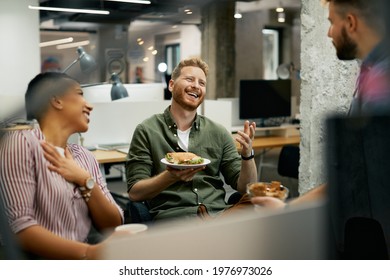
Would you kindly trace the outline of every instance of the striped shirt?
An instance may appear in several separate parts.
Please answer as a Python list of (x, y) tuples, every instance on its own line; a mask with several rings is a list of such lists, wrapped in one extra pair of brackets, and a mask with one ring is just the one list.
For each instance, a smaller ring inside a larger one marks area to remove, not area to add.
[[(45, 139), (42, 132), (38, 127), (31, 130), (17, 130), (9, 132), (2, 142), (0, 148), (0, 194), (3, 198), (11, 229), (15, 233), (34, 225), (39, 225), (55, 234), (67, 239), (85, 242), (92, 224), (87, 205), (84, 200), (78, 188), (75, 184), (67, 182), (61, 175), (48, 169), (49, 162), (44, 157), (40, 141)], [(68, 144), (68, 148), (74, 159), (79, 165), (90, 173), (100, 187), (107, 198), (113, 203), (115, 202), (108, 190), (106, 183), (101, 173), (97, 162), (93, 154), (81, 146), (74, 144)], [(123, 214), (121, 208), (117, 206), (119, 211)]]

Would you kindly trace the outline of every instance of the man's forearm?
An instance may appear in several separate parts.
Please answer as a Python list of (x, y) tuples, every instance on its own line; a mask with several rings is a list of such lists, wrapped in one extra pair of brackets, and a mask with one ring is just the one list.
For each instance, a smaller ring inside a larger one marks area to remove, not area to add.
[(288, 203), (291, 205), (297, 205), (299, 204), (317, 200), (324, 199), (327, 197), (327, 188), (326, 184), (322, 184), (322, 185), (316, 187), (301, 195), (295, 199), (292, 200)]
[(142, 201), (151, 199), (157, 195), (169, 186), (178, 180), (170, 175), (168, 171), (164, 171), (156, 176), (138, 181), (131, 189), (129, 192), (129, 198), (134, 201)]
[(254, 159), (250, 159), (252, 160), (242, 160), (242, 162), (240, 174), (238, 181), (237, 190), (241, 193), (245, 193), (247, 184), (253, 182), (257, 181), (257, 169), (256, 164)]

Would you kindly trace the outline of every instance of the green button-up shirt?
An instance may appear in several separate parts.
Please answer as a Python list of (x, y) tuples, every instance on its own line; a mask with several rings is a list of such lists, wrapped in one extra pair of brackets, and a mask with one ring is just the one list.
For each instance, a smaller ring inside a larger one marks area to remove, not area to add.
[[(150, 211), (155, 219), (186, 217), (196, 216), (199, 204), (205, 204), (210, 214), (214, 214), (228, 207), (225, 201), (225, 191), (223, 187), (224, 183), (220, 177), (221, 173), (226, 183), (236, 189), (241, 166), (241, 159), (231, 134), (222, 126), (203, 116), (197, 115), (190, 131), (188, 150), (211, 161), (204, 170), (196, 174), (192, 181), (188, 182), (180, 181), (173, 184), (149, 201)], [(167, 152), (182, 152), (178, 144), (177, 127), (168, 107), (163, 114), (154, 115), (137, 126), (132, 139), (126, 165), (126, 170), (128, 190), (140, 180), (152, 177), (166, 170), (166, 166), (160, 160), (165, 157)]]

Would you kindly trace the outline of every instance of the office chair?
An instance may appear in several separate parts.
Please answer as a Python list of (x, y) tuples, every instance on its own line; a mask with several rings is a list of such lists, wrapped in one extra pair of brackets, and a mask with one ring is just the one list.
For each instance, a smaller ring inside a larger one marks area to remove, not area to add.
[(13, 260), (20, 260), (24, 259), (24, 255), (16, 239), (9, 226), (8, 220), (5, 214), (5, 210), (2, 201), (2, 197), (0, 197), (0, 238), (3, 240), (0, 243), (0, 259)]
[(130, 214), (132, 223), (151, 223), (153, 220), (151, 215), (149, 211), (149, 207), (147, 202), (145, 201), (139, 202), (135, 202), (130, 200), (129, 207)]
[(228, 204), (232, 205), (236, 203), (238, 203), (242, 196), (242, 194), (237, 191), (236, 191), (232, 193), (229, 197), (227, 201)]
[(278, 163), (278, 171), (279, 175), (293, 178), (298, 179), (299, 175), (299, 163), (300, 155), (299, 146), (287, 145), (283, 146), (280, 152)]
[(363, 217), (353, 217), (348, 219), (345, 225), (344, 236), (344, 250), (341, 255), (342, 259), (359, 260), (382, 260), (389, 259), (384, 233), (381, 224), (374, 219)]
[(152, 217), (150, 213), (149, 212), (149, 208), (146, 201), (140, 202), (131, 201), (128, 197), (121, 194), (116, 194), (118, 193), (111, 192), (111, 194), (116, 202), (122, 209), (124, 213), (125, 224), (130, 223), (148, 223), (152, 221)]

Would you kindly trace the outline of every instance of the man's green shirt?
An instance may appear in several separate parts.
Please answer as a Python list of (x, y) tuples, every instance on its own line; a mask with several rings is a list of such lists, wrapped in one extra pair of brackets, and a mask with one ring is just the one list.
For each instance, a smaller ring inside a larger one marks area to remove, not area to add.
[[(218, 124), (203, 116), (197, 115), (190, 130), (188, 151), (196, 154), (211, 161), (204, 170), (196, 174), (192, 181), (188, 182), (180, 181), (170, 186), (149, 201), (151, 215), (156, 219), (187, 217), (197, 216), (198, 204), (204, 204), (211, 215), (223, 210), (229, 206), (225, 201), (224, 183), (221, 174), (227, 184), (236, 189), (241, 166), (241, 160), (232, 136), (222, 125)], [(126, 170), (128, 190), (140, 180), (152, 177), (166, 170), (166, 166), (160, 161), (169, 152), (183, 152), (178, 144), (177, 127), (168, 107), (163, 114), (154, 115), (137, 126), (132, 139), (126, 165)]]

